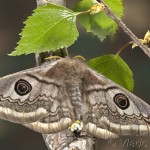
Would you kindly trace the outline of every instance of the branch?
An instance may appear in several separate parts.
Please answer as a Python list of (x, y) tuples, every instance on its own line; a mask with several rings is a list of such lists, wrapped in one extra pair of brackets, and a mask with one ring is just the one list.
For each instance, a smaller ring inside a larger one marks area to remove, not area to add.
[[(36, 65), (38, 66), (42, 64), (45, 60), (46, 57), (53, 56), (59, 56), (64, 57), (68, 56), (68, 52), (67, 48), (62, 48), (64, 49), (60, 49), (54, 52), (50, 51), (52, 52), (50, 52), (36, 53), (35, 55)], [(48, 4), (46, 3), (51, 3), (64, 6), (66, 5), (66, 0), (36, 0), (37, 4), (37, 6), (44, 5)]]
[(42, 5), (46, 5), (47, 3), (51, 3), (64, 6), (66, 5), (66, 0), (36, 0), (37, 2), (37, 6)]
[(105, 10), (108, 16), (114, 20), (118, 25), (119, 26), (120, 26), (127, 35), (141, 48), (149, 58), (150, 56), (150, 48), (149, 48), (142, 44), (139, 40), (130, 30), (121, 20), (117, 17), (105, 3), (103, 0), (98, 0), (98, 2), (102, 2), (105, 6), (106, 7)]
[(70, 133), (68, 132), (72, 132), (67, 129), (67, 130), (65, 130), (61, 132), (53, 134), (43, 134), (43, 138), (45, 142), (48, 149), (49, 150), (65, 150), (63, 149), (68, 150), (92, 150), (94, 149), (95, 139), (93, 138), (91, 138), (87, 136), (80, 137), (78, 140), (73, 134), (74, 133)]
[[(88, 135), (81, 136), (78, 140), (76, 136), (69, 130), (67, 129), (63, 131), (58, 133), (52, 134), (42, 134), (43, 136), (43, 138), (48, 149), (49, 150), (64, 150), (62, 149), (69, 150), (93, 150), (95, 145), (95, 139), (87, 136)], [(61, 49), (55, 52), (51, 52), (37, 53), (35, 57), (37, 66), (42, 64), (44, 62), (44, 58), (48, 57), (49, 56), (55, 55), (59, 56), (64, 57), (68, 55), (68, 53), (67, 49), (63, 48), (65, 49)], [(64, 6), (66, 5), (66, 1), (64, 0), (36, 0), (37, 2), (37, 6), (41, 5), (45, 5), (48, 3), (53, 3), (58, 5), (62, 5)]]

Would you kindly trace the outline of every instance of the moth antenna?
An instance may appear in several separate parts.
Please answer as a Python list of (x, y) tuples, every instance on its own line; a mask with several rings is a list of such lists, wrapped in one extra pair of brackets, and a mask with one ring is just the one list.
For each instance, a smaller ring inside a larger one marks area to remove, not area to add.
[(78, 59), (85, 62), (86, 60), (83, 56), (79, 55), (76, 56), (72, 58), (74, 59)]
[(57, 56), (50, 56), (43, 59), (46, 60), (52, 60), (57, 59), (61, 59), (63, 57)]

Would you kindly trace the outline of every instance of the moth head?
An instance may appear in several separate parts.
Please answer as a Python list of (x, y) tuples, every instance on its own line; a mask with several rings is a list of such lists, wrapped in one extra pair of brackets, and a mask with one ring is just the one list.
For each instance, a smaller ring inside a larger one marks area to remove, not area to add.
[(17, 94), (21, 96), (27, 95), (32, 89), (32, 88), (31, 84), (27, 81), (23, 79), (19, 79), (15, 84), (14, 89)]
[(119, 93), (115, 95), (113, 99), (115, 103), (120, 109), (124, 110), (128, 108), (129, 108), (130, 104), (130, 102), (126, 95), (122, 94), (123, 93)]

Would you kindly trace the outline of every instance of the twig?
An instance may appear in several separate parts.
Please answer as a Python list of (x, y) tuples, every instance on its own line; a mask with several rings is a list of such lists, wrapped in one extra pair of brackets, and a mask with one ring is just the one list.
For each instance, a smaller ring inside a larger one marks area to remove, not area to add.
[[(42, 134), (43, 136), (43, 138), (48, 149), (49, 150), (84, 150), (93, 150), (95, 145), (95, 139), (91, 137), (85, 136), (82, 137), (78, 139), (75, 136), (70, 130), (67, 129), (63, 131), (58, 133), (52, 134)], [(51, 52), (37, 53), (36, 56), (36, 62), (37, 66), (42, 64), (45, 60), (44, 58), (49, 57), (47, 56), (57, 55), (63, 57), (68, 56), (68, 52), (66, 48), (59, 50), (55, 52)], [(53, 3), (58, 5), (62, 5), (65, 6), (66, 2), (65, 0), (36, 0), (37, 2), (37, 6), (42, 5), (44, 5), (48, 3), (48, 2)]]
[(149, 58), (150, 56), (150, 48), (149, 48), (142, 44), (139, 40), (130, 30), (120, 19), (116, 16), (106, 4), (103, 0), (98, 0), (98, 2), (102, 2), (105, 6), (106, 7), (105, 10), (108, 16), (112, 18), (118, 25), (119, 26), (120, 26), (127, 35), (141, 48)]

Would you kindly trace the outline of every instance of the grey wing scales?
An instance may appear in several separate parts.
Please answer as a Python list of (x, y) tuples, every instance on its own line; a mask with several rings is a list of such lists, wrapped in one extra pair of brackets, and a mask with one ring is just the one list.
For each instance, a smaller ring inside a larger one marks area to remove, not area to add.
[[(57, 131), (68, 127), (72, 123), (71, 118), (74, 116), (71, 113), (72, 106), (68, 104), (69, 102), (67, 95), (63, 95), (62, 92), (64, 93), (63, 89), (61, 84), (57, 83), (57, 80), (52, 79), (45, 76), (48, 70), (52, 69), (57, 62), (49, 64), (39, 67), (37, 67), (23, 71), (10, 75), (1, 78), (0, 81), (0, 118), (6, 120), (17, 123), (26, 124), (30, 124), (30, 128), (39, 132), (50, 133), (57, 132)], [(62, 99), (66, 101), (64, 103)]]
[(120, 135), (150, 135), (150, 106), (142, 100), (123, 88), (118, 85), (114, 83), (110, 80), (99, 74), (89, 69), (88, 72), (89, 77), (95, 79), (90, 81), (88, 80), (83, 84), (86, 84), (85, 89), (84, 89), (88, 106), (88, 108), (89, 108), (84, 121), (86, 125), (86, 128), (87, 132), (95, 136), (100, 137), (105, 139), (118, 137)]
[[(70, 103), (68, 95), (66, 92), (64, 87), (59, 87), (57, 92), (55, 91), (57, 93), (56, 96), (55, 96), (48, 100), (52, 100), (51, 105), (49, 105), (49, 112), (47, 116), (42, 118), (35, 122), (27, 124), (22, 124), (25, 126), (37, 132), (48, 134), (59, 132), (63, 130), (68, 128), (73, 123), (74, 119), (73, 108), (71, 104)], [(46, 89), (45, 87), (44, 89)], [(48, 91), (47, 89), (46, 91)]]

